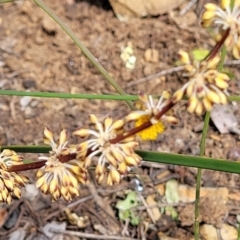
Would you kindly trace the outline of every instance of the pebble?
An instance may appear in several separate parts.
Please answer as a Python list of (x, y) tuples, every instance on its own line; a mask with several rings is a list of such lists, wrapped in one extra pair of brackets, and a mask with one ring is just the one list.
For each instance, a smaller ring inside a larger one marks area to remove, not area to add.
[(144, 54), (144, 57), (147, 62), (156, 63), (160, 62), (159, 61), (159, 52), (155, 49), (149, 49), (151, 48), (147, 49), (146, 50)]
[(52, 19), (47, 16), (47, 18), (45, 18), (42, 20), (42, 24), (41, 24), (43, 29), (50, 35), (54, 35), (56, 32), (56, 24)]
[(29, 96), (25, 96), (20, 99), (21, 110), (24, 111), (26, 108), (30, 103), (32, 99), (33, 98)]
[(203, 224), (205, 225), (200, 226), (200, 233), (203, 239), (206, 240), (218, 240), (217, 230), (216, 229), (213, 225), (207, 224)]
[(29, 80), (24, 80), (23, 83), (24, 88), (28, 88), (26, 89), (31, 88), (36, 88), (36, 81), (31, 79), (27, 79)]

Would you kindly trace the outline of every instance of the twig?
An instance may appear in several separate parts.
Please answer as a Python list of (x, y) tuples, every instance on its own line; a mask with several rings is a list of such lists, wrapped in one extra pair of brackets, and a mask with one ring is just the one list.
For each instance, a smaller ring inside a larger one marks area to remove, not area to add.
[(227, 61), (223, 64), (227, 66), (235, 65), (239, 65), (240, 64), (240, 60), (230, 60), (232, 61)]
[(51, 232), (55, 233), (59, 233), (71, 235), (77, 236), (83, 238), (97, 239), (110, 240), (140, 240), (135, 238), (131, 238), (116, 236), (100, 235), (85, 233), (81, 232), (69, 231), (64, 231), (53, 229), (55, 230), (51, 230)]
[(53, 217), (57, 215), (65, 210), (65, 208), (72, 208), (79, 204), (89, 200), (93, 198), (93, 196), (88, 196), (83, 198), (82, 198), (72, 203), (71, 203), (64, 208), (60, 208), (60, 209), (50, 214), (46, 217), (44, 218), (44, 222), (45, 222)]
[(186, 14), (197, 2), (199, 0), (192, 0), (180, 11), (179, 15), (182, 16)]
[(97, 205), (103, 209), (107, 214), (111, 216), (114, 221), (116, 222), (115, 215), (111, 207), (105, 203), (98, 193), (93, 183), (91, 182), (89, 182), (89, 184), (87, 186)]
[(184, 66), (177, 66), (179, 67), (175, 67), (170, 69), (164, 70), (160, 72), (146, 77), (129, 83), (126, 87), (130, 87), (134, 85), (146, 82), (156, 78), (162, 76), (173, 73), (174, 72), (176, 72), (184, 70)]
[(80, 204), (81, 203), (82, 203), (89, 200), (93, 198), (93, 195), (89, 196), (88, 196), (80, 199), (72, 203), (68, 204), (66, 208), (72, 208)]
[(156, 223), (156, 222), (153, 215), (152, 211), (148, 206), (145, 200), (142, 195), (138, 192), (137, 193), (137, 194), (140, 200), (143, 204), (146, 209), (149, 216), (154, 224)]
[[(120, 228), (119, 223), (116, 218), (113, 210), (110, 206), (110, 205), (103, 201), (103, 197), (102, 199), (99, 194), (98, 194), (94, 184), (92, 182), (88, 182), (90, 183), (87, 185), (89, 190), (95, 201), (95, 202), (102, 210), (108, 218), (107, 219), (109, 224), (108, 224), (111, 230), (113, 230), (117, 232), (120, 232)], [(111, 224), (110, 222), (111, 219)]]
[(130, 220), (128, 218), (125, 222), (125, 224), (123, 228), (121, 233), (123, 236), (126, 235), (127, 231), (128, 233), (128, 228)]
[[(157, 207), (162, 208), (160, 207), (174, 206), (172, 207), (179, 206), (185, 206), (185, 204), (177, 203), (157, 203), (159, 204), (147, 205), (147, 207), (145, 206), (138, 206), (130, 208), (131, 209), (140, 210), (144, 210), (148, 207), (149, 208), (153, 208)], [(189, 204), (191, 204), (190, 202)]]
[(39, 215), (39, 213), (38, 213), (34, 210), (32, 206), (28, 200), (24, 200), (24, 203), (27, 207), (31, 215), (32, 214), (34, 216), (37, 222), (39, 227), (43, 225), (43, 223), (42, 219)]
[(158, 168), (162, 169), (166, 169), (167, 168), (165, 164), (154, 163), (152, 162), (142, 161), (141, 164), (141, 166), (150, 167), (160, 169)]

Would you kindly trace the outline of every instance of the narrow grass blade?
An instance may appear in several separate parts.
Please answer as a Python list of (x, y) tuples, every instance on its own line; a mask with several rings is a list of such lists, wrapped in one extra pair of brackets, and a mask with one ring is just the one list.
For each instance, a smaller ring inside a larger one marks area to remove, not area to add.
[(78, 94), (60, 93), (40, 92), (28, 92), (24, 91), (6, 90), (0, 90), (0, 95), (17, 96), (29, 96), (43, 98), (54, 98), (73, 99), (90, 99), (109, 100), (120, 100), (124, 101), (129, 100), (137, 100), (139, 96), (135, 95), (113, 95), (93, 94)]

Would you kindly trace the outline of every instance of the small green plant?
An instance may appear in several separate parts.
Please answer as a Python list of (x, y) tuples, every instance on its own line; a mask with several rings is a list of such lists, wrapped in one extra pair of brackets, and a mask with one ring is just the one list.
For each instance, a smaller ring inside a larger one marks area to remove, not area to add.
[(118, 210), (118, 215), (121, 220), (125, 221), (129, 220), (129, 222), (133, 225), (138, 225), (140, 221), (140, 217), (136, 216), (135, 210), (133, 208), (138, 206), (139, 204), (138, 198), (136, 192), (134, 191), (129, 192), (124, 200), (119, 200), (116, 205), (116, 207)]

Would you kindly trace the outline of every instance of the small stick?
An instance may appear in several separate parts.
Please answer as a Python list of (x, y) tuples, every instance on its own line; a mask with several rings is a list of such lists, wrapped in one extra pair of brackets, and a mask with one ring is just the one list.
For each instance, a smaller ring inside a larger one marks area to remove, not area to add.
[(192, 0), (180, 11), (179, 15), (182, 16), (186, 14), (198, 1), (199, 0)]
[(54, 229), (54, 230), (50, 231), (54, 233), (59, 233), (71, 235), (76, 236), (83, 238), (95, 239), (112, 240), (138, 240), (140, 239), (133, 238), (129, 238), (117, 236), (101, 235), (92, 234), (80, 232), (74, 231), (63, 231)]
[(137, 193), (137, 194), (140, 200), (143, 204), (146, 209), (149, 216), (154, 224), (156, 224), (156, 222), (153, 215), (152, 211), (148, 206), (145, 200), (142, 195), (138, 192)]
[(156, 78), (162, 76), (173, 73), (174, 72), (176, 72), (184, 70), (184, 66), (177, 66), (179, 67), (175, 67), (165, 70), (164, 70), (160, 72), (146, 77), (132, 82), (128, 83), (126, 87), (130, 87), (134, 85), (146, 82)]

